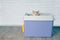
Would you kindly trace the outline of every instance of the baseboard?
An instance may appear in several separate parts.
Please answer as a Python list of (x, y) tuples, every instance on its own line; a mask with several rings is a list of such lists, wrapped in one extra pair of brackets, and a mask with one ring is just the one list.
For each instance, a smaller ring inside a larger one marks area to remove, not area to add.
[(52, 26), (55, 27), (60, 27), (60, 26)]

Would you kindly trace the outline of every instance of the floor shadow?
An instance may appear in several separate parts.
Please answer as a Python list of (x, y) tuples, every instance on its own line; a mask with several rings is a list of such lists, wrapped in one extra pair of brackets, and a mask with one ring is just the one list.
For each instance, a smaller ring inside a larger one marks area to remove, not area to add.
[(53, 30), (52, 36), (54, 36), (58, 35), (58, 34), (60, 31), (60, 27), (54, 27)]

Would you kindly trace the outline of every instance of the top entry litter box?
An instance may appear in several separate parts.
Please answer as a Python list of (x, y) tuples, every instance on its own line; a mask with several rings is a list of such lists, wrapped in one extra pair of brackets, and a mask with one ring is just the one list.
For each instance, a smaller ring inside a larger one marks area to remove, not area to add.
[(53, 16), (49, 15), (42, 15), (38, 16), (24, 16), (24, 36), (27, 37), (51, 37), (52, 36), (52, 32), (53, 22)]

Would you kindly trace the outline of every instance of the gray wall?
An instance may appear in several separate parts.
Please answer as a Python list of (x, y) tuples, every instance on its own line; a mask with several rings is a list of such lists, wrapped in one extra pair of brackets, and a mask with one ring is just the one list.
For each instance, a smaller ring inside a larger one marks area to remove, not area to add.
[(59, 12), (60, 8), (60, 2), (59, 4), (60, 1), (58, 0), (0, 0), (0, 25), (21, 25), (23, 22), (23, 17), (25, 12), (26, 12), (30, 13), (33, 9), (37, 9), (41, 12), (39, 13), (48, 13), (54, 15), (55, 19), (54, 26), (59, 26), (60, 25), (59, 20), (60, 22), (60, 10)]

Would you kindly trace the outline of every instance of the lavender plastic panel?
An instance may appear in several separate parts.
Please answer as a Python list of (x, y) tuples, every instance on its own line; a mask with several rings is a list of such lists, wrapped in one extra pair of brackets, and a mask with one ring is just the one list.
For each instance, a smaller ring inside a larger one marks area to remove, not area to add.
[(24, 33), (25, 37), (51, 37), (52, 35), (52, 31), (53, 21), (33, 21), (25, 20), (24, 22), (25, 32)]

